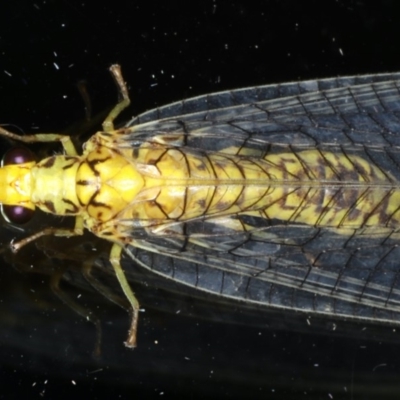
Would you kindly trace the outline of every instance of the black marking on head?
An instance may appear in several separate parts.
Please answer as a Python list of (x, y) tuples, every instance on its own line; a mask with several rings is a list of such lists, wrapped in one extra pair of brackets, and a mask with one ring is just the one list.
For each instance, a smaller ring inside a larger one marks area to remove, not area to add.
[(67, 170), (68, 169), (72, 167), (70, 166), (73, 166), (78, 158), (76, 157), (65, 157), (65, 160), (69, 162), (68, 164), (62, 167), (63, 170)]
[(79, 210), (78, 206), (74, 203), (68, 199), (63, 199), (63, 202), (66, 204), (70, 205), (71, 207), (70, 209), (66, 209), (65, 212), (69, 214), (77, 214)]
[(54, 157), (50, 157), (45, 160), (46, 162), (43, 164), (41, 164), (41, 167), (46, 168), (51, 168), (55, 163), (56, 158), (53, 156)]
[(51, 201), (45, 201), (43, 204), (49, 211), (50, 212), (54, 214), (56, 213), (56, 210), (53, 202)]
[(87, 164), (92, 171), (96, 175), (98, 175), (98, 170), (97, 172), (96, 167), (99, 163), (100, 164), (105, 160), (96, 159), (91, 161), (86, 161)]
[(91, 184), (90, 181), (86, 180), (79, 180), (75, 183), (78, 185), (83, 186), (87, 186)]
[(91, 206), (98, 207), (103, 207), (109, 209), (111, 209), (111, 207), (105, 203), (96, 201), (95, 198), (97, 194), (97, 191), (92, 197), (89, 202), (90, 207)]

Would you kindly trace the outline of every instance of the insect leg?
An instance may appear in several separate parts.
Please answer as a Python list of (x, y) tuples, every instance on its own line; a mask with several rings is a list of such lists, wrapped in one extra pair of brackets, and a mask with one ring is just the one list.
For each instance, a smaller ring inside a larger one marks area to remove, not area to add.
[(69, 229), (55, 228), (49, 227), (51, 228), (46, 228), (21, 240), (17, 242), (11, 242), (10, 247), (11, 245), (11, 250), (15, 253), (21, 249), (21, 248), (43, 236), (49, 235), (53, 235), (61, 237), (69, 237), (73, 236), (82, 235), (84, 231), (76, 228), (77, 225), (79, 225), (79, 220), (81, 220), (81, 217), (76, 217), (76, 223), (75, 228)]
[(139, 303), (131, 289), (120, 263), (122, 248), (119, 244), (114, 244), (111, 249), (110, 256), (110, 262), (114, 269), (117, 278), (123, 291), (131, 306), (131, 325), (128, 333), (128, 337), (125, 343), (126, 347), (134, 348), (136, 345), (136, 340), (137, 328), (139, 312)]
[[(72, 141), (70, 136), (56, 133), (41, 133), (25, 135), (19, 135), (9, 131), (0, 126), (0, 136), (3, 136), (13, 140), (25, 143), (52, 142), (60, 141), (67, 155), (73, 156), (78, 154)], [(123, 79), (120, 66), (116, 64), (110, 67), (110, 71), (116, 83), (121, 99), (118, 103), (110, 112), (102, 124), (104, 131), (109, 132), (114, 130), (114, 124), (113, 122), (123, 110), (129, 106), (130, 100), (127, 87)]]
[(102, 125), (104, 131), (109, 132), (114, 131), (114, 121), (123, 110), (129, 106), (130, 100), (127, 88), (122, 76), (120, 65), (115, 64), (110, 67), (110, 71), (116, 83), (121, 99), (118, 103), (110, 112), (104, 121)]
[(18, 135), (7, 130), (1, 127), (0, 128), (0, 136), (3, 136), (13, 140), (18, 141), (25, 143), (50, 142), (55, 142), (60, 141), (63, 146), (65, 151), (67, 155), (77, 155), (77, 152), (71, 140), (70, 136), (61, 134), (51, 133), (42, 133), (26, 135)]

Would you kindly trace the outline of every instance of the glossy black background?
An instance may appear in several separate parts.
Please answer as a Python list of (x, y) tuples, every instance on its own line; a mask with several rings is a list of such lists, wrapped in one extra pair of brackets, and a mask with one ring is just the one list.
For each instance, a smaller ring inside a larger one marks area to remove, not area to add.
[[(1, 4), (0, 45), (0, 121), (21, 132), (61, 131), (80, 120), (84, 114), (83, 102), (76, 88), (77, 81), (86, 80), (96, 114), (116, 101), (116, 89), (106, 70), (111, 63), (120, 63), (129, 86), (133, 104), (126, 117), (166, 103), (199, 94), (254, 85), (311, 78), (394, 71), (399, 70), (400, 4), (394, 0), (377, 2), (357, 1), (239, 1), (163, 2), (147, 1), (79, 2), (70, 0), (22, 1)], [(146, 396), (173, 398), (182, 395), (191, 398), (295, 398), (391, 398), (400, 393), (400, 345), (396, 334), (386, 327), (365, 335), (364, 326), (339, 322), (333, 335), (331, 320), (308, 328), (306, 318), (281, 317), (287, 324), (254, 314), (213, 310), (206, 318), (197, 302), (178, 298), (171, 304), (158, 294), (156, 284), (154, 297), (147, 300), (154, 305), (143, 315), (139, 329), (139, 348), (131, 352), (122, 346), (127, 324), (127, 315), (98, 295), (86, 294), (88, 303), (97, 305), (104, 316), (103, 358), (98, 362), (91, 358), (95, 329), (49, 294), (47, 276), (15, 273), (7, 263), (2, 263), (0, 303), (3, 319), (0, 338), (0, 394), (6, 398), (28, 394), (33, 397), (64, 398), (75, 396), (95, 398), (142, 398)], [(191, 310), (192, 318), (175, 315), (180, 308)], [(211, 319), (235, 321), (236, 314), (239, 324), (215, 322)], [(170, 311), (156, 311), (158, 305)], [(6, 243), (10, 234), (6, 234), (1, 241)]]

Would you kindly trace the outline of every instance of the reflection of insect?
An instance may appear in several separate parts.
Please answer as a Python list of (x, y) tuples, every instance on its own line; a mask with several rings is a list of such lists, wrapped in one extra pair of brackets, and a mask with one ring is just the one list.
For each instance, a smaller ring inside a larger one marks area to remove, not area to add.
[(249, 88), (202, 96), (163, 107), (140, 115), (118, 130), (114, 130), (113, 121), (130, 102), (118, 65), (111, 68), (123, 98), (103, 123), (103, 131), (97, 133), (85, 144), (82, 156), (77, 155), (69, 137), (55, 134), (18, 136), (0, 128), (0, 134), (21, 141), (61, 141), (67, 154), (47, 158), (38, 163), (23, 160), (15, 165), (13, 157), (7, 157), (0, 172), (0, 200), (8, 213), (38, 207), (53, 214), (77, 216), (74, 230), (49, 228), (12, 246), (17, 249), (40, 236), (51, 234), (62, 236), (80, 235), (84, 228), (113, 243), (110, 259), (122, 288), (132, 307), (133, 314), (127, 346), (135, 346), (138, 314), (138, 303), (127, 282), (120, 264), (122, 248), (138, 264), (174, 281), (224, 297), (267, 306), (381, 322), (400, 322), (400, 250), (398, 246), (400, 233), (400, 73), (329, 79)]

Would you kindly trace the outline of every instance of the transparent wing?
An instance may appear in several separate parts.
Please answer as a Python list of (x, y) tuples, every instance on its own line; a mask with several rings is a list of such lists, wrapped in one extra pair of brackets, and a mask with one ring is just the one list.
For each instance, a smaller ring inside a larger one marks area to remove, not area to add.
[[(231, 231), (222, 224), (213, 225), (218, 234), (208, 227), (210, 232), (202, 238), (194, 238), (192, 233), (183, 238), (151, 236), (137, 241), (127, 249), (129, 255), (141, 265), (165, 277), (203, 291), (247, 302), (315, 313), (370, 319), (376, 321), (399, 321), (399, 276), (398, 260), (400, 256), (397, 240), (372, 236), (356, 229), (350, 238), (325, 229), (287, 224), (262, 229), (266, 221), (253, 219), (255, 226), (241, 232)], [(192, 228), (192, 224), (186, 221), (185, 228)]]
[(345, 147), (356, 145), (378, 147), (399, 145), (399, 124), (397, 116), (400, 107), (399, 100), (400, 73), (392, 74), (361, 76), (309, 81), (276, 85), (270, 85), (224, 92), (202, 96), (173, 104), (147, 112), (135, 118), (126, 125), (131, 128), (131, 133), (121, 137), (120, 146), (136, 146), (158, 135), (169, 136), (178, 140), (170, 143), (210, 151), (220, 151), (233, 146), (239, 148), (248, 147), (263, 151), (269, 150), (262, 147), (267, 145), (302, 146), (339, 145)]
[[(292, 190), (304, 190), (303, 203), (309, 202), (312, 189), (314, 198), (329, 187), (335, 192), (332, 200), (337, 207), (346, 207), (346, 218), (359, 211), (356, 206), (362, 198), (379, 196), (376, 206), (366, 211), (357, 227), (339, 223), (320, 224), (326, 210), (321, 206), (319, 219), (314, 223), (295, 222), (298, 208), (294, 208), (292, 217), (281, 220), (278, 215), (241, 211), (218, 216), (207, 215), (182, 221), (161, 222), (159, 231), (139, 227), (142, 221), (115, 221), (129, 232), (133, 245), (127, 247), (127, 253), (139, 264), (165, 277), (194, 288), (246, 302), (309, 312), (380, 321), (400, 322), (399, 241), (399, 222), (400, 195), (397, 201), (400, 177), (400, 125), (398, 117), (400, 110), (400, 73), (312, 81), (257, 87), (202, 96), (144, 113), (126, 125), (126, 134), (119, 137), (117, 146), (122, 148), (139, 147), (145, 143), (162, 142), (201, 155), (218, 152), (260, 160), (270, 154), (293, 154), (301, 160), (304, 149), (319, 150), (322, 159), (320, 169), (331, 171), (334, 178), (326, 183), (304, 160), (302, 173), (306, 180), (291, 178)], [(363, 180), (361, 187), (348, 172), (338, 169), (324, 156), (328, 151), (348, 160)], [(363, 170), (363, 166), (354, 161), (354, 156), (365, 160), (373, 174)]]

